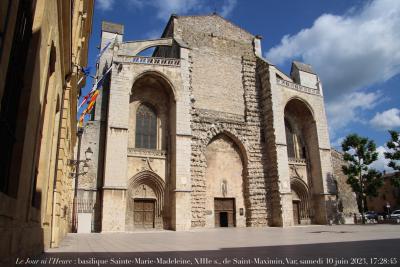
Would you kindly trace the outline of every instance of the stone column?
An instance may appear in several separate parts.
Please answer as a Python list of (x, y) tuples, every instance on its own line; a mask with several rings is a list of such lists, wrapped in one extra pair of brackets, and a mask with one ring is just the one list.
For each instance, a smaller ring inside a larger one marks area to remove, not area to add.
[(290, 175), (288, 162), (287, 149), (284, 121), (284, 103), (282, 103), (282, 94), (276, 84), (276, 74), (273, 67), (264, 62), (259, 60), (260, 67), (261, 81), (265, 96), (264, 105), (265, 118), (264, 118), (267, 129), (265, 130), (267, 143), (266, 148), (268, 155), (270, 167), (269, 168), (270, 191), (271, 211), (271, 225), (276, 226), (289, 226), (293, 225), (293, 214), (292, 199), (290, 187)]
[(175, 140), (175, 156), (173, 160), (174, 171), (172, 172), (175, 176), (174, 182), (172, 210), (172, 226), (174, 230), (188, 230), (191, 226), (191, 146), (190, 107), (190, 91), (189, 54), (189, 50), (181, 47), (181, 69), (182, 87), (179, 93), (179, 96), (176, 96), (176, 118), (175, 123), (176, 127)]
[(105, 149), (103, 199), (102, 231), (125, 231), (126, 192), (127, 153), (128, 141), (129, 98), (130, 80), (124, 76), (124, 71), (118, 72), (117, 65), (112, 68), (111, 82), (109, 96), (108, 117), (106, 133), (106, 145)]
[(318, 112), (314, 114), (316, 122), (316, 126), (318, 138), (318, 142), (320, 163), (320, 169), (322, 184), (321, 193), (320, 191), (318, 202), (318, 208), (316, 212), (316, 222), (320, 224), (325, 224), (329, 223), (329, 220), (333, 219), (337, 211), (336, 188), (334, 181), (331, 155), (331, 151), (328, 128), (323, 100), (321, 97), (318, 102), (319, 102)]
[[(105, 71), (109, 68), (113, 57), (114, 50), (113, 48), (121, 43), (123, 39), (124, 30), (124, 26), (119, 24), (110, 23), (110, 22), (103, 21), (102, 23), (101, 42), (100, 46), (99, 53), (104, 49), (105, 49), (98, 63), (96, 74), (99, 80)], [(93, 119), (97, 121), (105, 121), (106, 119), (108, 88), (105, 88), (105, 90), (100, 90), (100, 93), (96, 100), (95, 110)], [(107, 49), (104, 48), (111, 42)]]

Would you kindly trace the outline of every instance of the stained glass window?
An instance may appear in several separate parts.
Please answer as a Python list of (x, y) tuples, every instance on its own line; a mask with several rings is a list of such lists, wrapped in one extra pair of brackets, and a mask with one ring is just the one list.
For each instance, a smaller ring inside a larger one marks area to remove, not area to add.
[(149, 106), (145, 104), (141, 104), (137, 110), (136, 115), (136, 128), (135, 143), (135, 147), (138, 148), (156, 149), (157, 147), (157, 117), (155, 111)]
[(291, 158), (295, 158), (295, 152), (293, 136), (293, 131), (289, 123), (285, 118), (285, 125), (286, 137), (287, 149), (288, 157)]

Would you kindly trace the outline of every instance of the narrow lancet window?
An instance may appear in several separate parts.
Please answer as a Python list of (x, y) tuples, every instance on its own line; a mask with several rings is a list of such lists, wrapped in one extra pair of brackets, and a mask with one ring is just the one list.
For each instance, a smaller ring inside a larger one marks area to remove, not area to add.
[(285, 129), (286, 135), (287, 149), (288, 157), (291, 158), (295, 158), (294, 140), (293, 139), (294, 136), (292, 128), (288, 121), (285, 118)]
[(155, 111), (149, 106), (145, 104), (141, 104), (137, 110), (136, 117), (136, 125), (135, 146), (136, 148), (157, 149), (157, 117)]

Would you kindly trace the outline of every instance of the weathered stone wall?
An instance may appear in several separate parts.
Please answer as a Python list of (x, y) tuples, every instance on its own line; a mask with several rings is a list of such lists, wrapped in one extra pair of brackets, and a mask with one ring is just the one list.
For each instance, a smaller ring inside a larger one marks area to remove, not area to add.
[[(89, 206), (92, 206), (92, 222), (93, 226), (92, 230), (98, 233), (101, 229), (101, 203), (100, 198), (101, 194), (103, 166), (103, 156), (104, 148), (101, 144), (105, 141), (101, 139), (101, 134), (104, 130), (101, 125), (101, 121), (87, 121), (84, 126), (84, 129), (81, 141), (81, 151), (80, 149), (81, 160), (85, 158), (85, 152), (90, 148), (93, 152), (91, 160), (87, 161), (88, 171), (79, 176), (78, 187), (78, 204), (80, 208), (78, 211), (83, 212), (82, 208), (85, 207), (85, 212), (90, 211)], [(83, 172), (83, 162), (80, 165), (80, 172)]]
[[(255, 58), (242, 59), (242, 83), (244, 90), (245, 117), (235, 116), (221, 112), (217, 113), (209, 112), (199, 109), (193, 108), (192, 115), (192, 188), (192, 227), (199, 227), (205, 226), (206, 186), (205, 176), (206, 164), (204, 153), (206, 147), (213, 138), (220, 134), (225, 134), (236, 141), (244, 156), (245, 177), (244, 182), (244, 195), (246, 210), (246, 224), (249, 226), (266, 225), (268, 222), (267, 215), (266, 182), (262, 160), (263, 155), (262, 150), (260, 120), (260, 109), (259, 102), (260, 96), (256, 85)], [(209, 116), (210, 113), (215, 116)]]
[[(265, 152), (266, 164), (264, 164), (264, 169), (266, 176), (266, 181), (267, 202), (269, 209), (269, 225), (278, 226), (290, 225), (290, 219), (292, 216), (292, 206), (285, 204), (285, 194), (289, 194), (288, 190), (284, 191), (282, 185), (279, 180), (280, 175), (285, 175), (284, 170), (285, 172), (285, 162), (287, 165), (287, 156), (286, 159), (286, 163), (280, 156), (287, 155), (286, 145), (281, 143), (277, 144), (276, 128), (277, 126), (275, 110), (277, 109), (278, 102), (276, 95), (272, 93), (273, 83), (272, 85), (270, 80), (271, 78), (269, 64), (263, 60), (257, 58), (257, 69), (258, 81), (261, 92), (261, 97), (260, 101), (263, 112), (261, 118), (262, 126), (264, 130), (265, 142), (264, 148)], [(291, 196), (289, 195), (287, 198), (291, 200)], [(287, 171), (287, 177), (290, 175)], [(283, 145), (283, 149), (279, 147)]]
[(333, 149), (331, 151), (333, 172), (337, 186), (338, 196), (338, 208), (339, 212), (343, 213), (344, 216), (351, 216), (355, 213), (358, 213), (358, 209), (357, 205), (356, 194), (352, 190), (351, 186), (347, 182), (347, 176), (343, 174), (342, 169), (342, 165), (346, 165), (343, 159), (343, 154)]
[[(194, 104), (195, 107), (201, 109), (206, 109), (235, 114), (243, 116), (245, 109), (243, 99), (244, 90), (243, 88), (240, 74), (241, 70), (241, 59), (223, 55), (213, 55), (203, 50), (191, 52), (193, 64), (192, 80), (193, 88), (193, 95), (197, 101)], [(223, 103), (220, 99), (224, 99)]]
[[(220, 17), (216, 16), (204, 16), (178, 17), (174, 23), (174, 37), (182, 40), (191, 48), (190, 53), (192, 64), (191, 80), (192, 84), (192, 94), (196, 100), (194, 107), (200, 109), (204, 109), (235, 114), (243, 116), (245, 110), (243, 98), (244, 94), (244, 90), (241, 76), (242, 66), (242, 56), (254, 56), (253, 48), (252, 44), (254, 37), (250, 34), (233, 25)], [(224, 98), (223, 102), (219, 101)]]

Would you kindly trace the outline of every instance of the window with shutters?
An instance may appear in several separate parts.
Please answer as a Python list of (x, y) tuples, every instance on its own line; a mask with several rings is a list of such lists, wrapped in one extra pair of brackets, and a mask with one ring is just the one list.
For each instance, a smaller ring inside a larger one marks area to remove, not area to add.
[(141, 104), (137, 110), (136, 115), (136, 123), (135, 146), (136, 148), (157, 149), (157, 116), (155, 111), (150, 105), (146, 104)]

